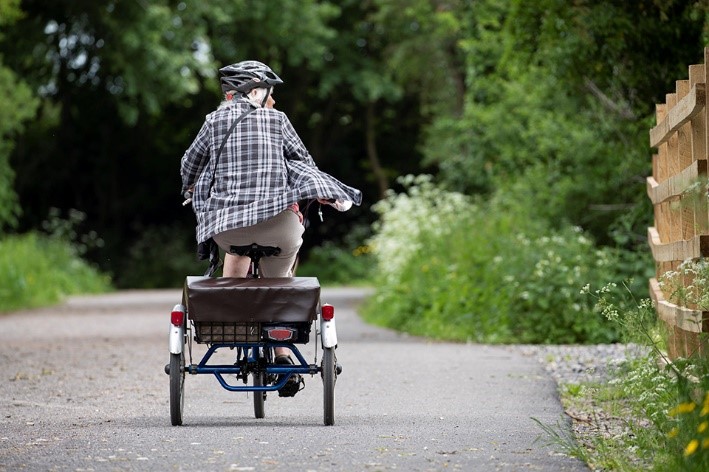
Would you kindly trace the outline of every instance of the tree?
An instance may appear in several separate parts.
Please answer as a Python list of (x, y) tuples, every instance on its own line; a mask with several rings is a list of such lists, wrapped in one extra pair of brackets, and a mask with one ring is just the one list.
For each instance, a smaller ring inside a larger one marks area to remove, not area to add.
[(644, 188), (651, 161), (647, 138), (655, 103), (663, 100), (664, 92), (674, 88), (674, 80), (687, 74), (687, 66), (703, 59), (702, 33), (705, 21), (706, 7), (685, 2), (656, 2), (649, 0), (639, 2), (597, 1), (571, 4), (550, 0), (536, 3), (516, 1), (509, 10), (505, 26), (505, 48), (496, 73), (497, 99), (477, 100), (470, 103), (471, 118), (479, 123), (487, 138), (485, 148), (498, 180), (516, 180), (516, 198), (535, 203), (528, 208), (533, 217), (544, 218), (553, 224), (566, 222), (586, 228), (601, 243), (619, 242), (612, 234), (622, 225), (635, 228), (622, 238), (631, 246), (638, 242), (645, 244), (645, 229), (650, 214)]
[[(179, 159), (207, 115), (220, 101), (220, 92), (216, 72), (219, 66), (252, 57), (268, 63), (284, 77), (287, 83), (276, 91), (277, 107), (286, 111), (321, 167), (365, 191), (367, 198), (374, 198), (372, 173), (366, 165), (366, 104), (365, 87), (346, 70), (353, 70), (376, 86), (377, 59), (355, 44), (356, 30), (366, 12), (354, 2), (345, 3), (304, 0), (285, 2), (274, 8), (273, 3), (250, 0), (225, 1), (159, 0), (148, 2), (100, 0), (58, 0), (50, 3), (28, 0), (22, 4), (26, 14), (8, 28), (0, 50), (10, 71), (25, 79), (41, 104), (26, 130), (17, 136), (17, 146), (11, 156), (11, 165), (17, 176), (14, 182), (24, 213), (17, 230), (22, 231), (40, 227), (50, 207), (79, 209), (87, 214), (86, 227), (97, 231), (106, 241), (106, 248), (93, 256), (107, 271), (129, 271), (122, 261), (127, 253), (146, 258), (146, 251), (128, 248), (147, 248), (174, 241), (190, 258), (194, 242), (192, 216), (180, 206)], [(400, 140), (401, 129), (412, 135), (418, 127), (414, 113), (395, 113), (396, 100), (390, 101), (370, 121), (370, 156), (384, 149), (384, 160), (415, 168), (414, 139)], [(321, 229), (316, 223), (316, 232), (331, 239), (346, 234), (356, 219), (372, 219), (365, 208), (342, 215), (331, 215)], [(355, 68), (348, 60), (364, 52), (363, 58)], [(361, 99), (354, 98), (356, 88)]]
[[(687, 65), (702, 60), (702, 32), (705, 24), (706, 6), (684, 2), (634, 2), (610, 1), (568, 2), (549, 0), (537, 2), (488, 0), (476, 2), (473, 8), (470, 2), (427, 2), (453, 6), (461, 24), (456, 43), (465, 56), (465, 86), (462, 113), (436, 113), (427, 129), (424, 150), (426, 158), (440, 166), (440, 176), (451, 188), (469, 193), (493, 194), (526, 218), (543, 219), (554, 227), (570, 223), (587, 229), (602, 243), (613, 243), (611, 233), (633, 215), (651, 215), (645, 211), (644, 178), (651, 164), (646, 138), (654, 103), (663, 100), (660, 95), (673, 88), (673, 80), (686, 74)], [(636, 216), (635, 227), (643, 232), (647, 217)]]
[[(23, 81), (11, 70), (4, 65), (2, 55), (0, 55), (0, 95), (4, 96), (0, 103), (0, 231), (4, 225), (13, 226), (17, 224), (17, 218), (20, 212), (17, 196), (14, 190), (14, 182), (15, 174), (9, 163), (9, 157), (14, 147), (14, 141), (16, 137), (23, 129), (23, 123), (33, 115), (38, 103), (27, 84)], [(3, 31), (23, 17), (19, 6), (20, 0), (0, 0), (0, 44), (3, 40)]]

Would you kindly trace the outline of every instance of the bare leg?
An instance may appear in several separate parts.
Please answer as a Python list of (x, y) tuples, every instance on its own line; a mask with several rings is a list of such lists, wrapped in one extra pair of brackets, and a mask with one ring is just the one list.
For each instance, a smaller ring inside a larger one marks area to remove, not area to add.
[(223, 273), (223, 277), (239, 277), (243, 278), (247, 276), (248, 270), (250, 265), (250, 261), (249, 257), (243, 256), (239, 256), (227, 253), (224, 260)]
[(290, 349), (283, 347), (278, 347), (274, 348), (275, 357), (282, 356), (289, 356), (291, 351)]
[[(265, 277), (287, 277), (292, 276), (292, 271), (297, 254), (302, 242), (303, 227), (296, 213), (290, 210), (286, 210), (270, 220), (260, 223), (254, 227), (227, 231), (214, 236), (215, 241), (225, 250), (232, 245), (242, 245), (254, 242), (263, 245), (281, 247), (281, 254), (277, 257), (269, 257), (261, 260), (261, 275)], [(224, 277), (247, 277), (250, 261), (248, 257), (234, 255), (227, 252), (225, 257), (223, 273)], [(290, 356), (291, 349), (280, 347), (275, 349), (275, 356)]]

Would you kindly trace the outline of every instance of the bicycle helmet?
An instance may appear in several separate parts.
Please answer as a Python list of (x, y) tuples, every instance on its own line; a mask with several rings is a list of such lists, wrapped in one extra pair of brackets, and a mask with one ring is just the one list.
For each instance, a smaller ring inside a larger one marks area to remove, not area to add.
[(284, 83), (271, 68), (261, 62), (253, 60), (248, 60), (229, 65), (219, 69), (221, 87), (223, 92), (234, 90), (244, 93), (248, 93), (255, 88), (269, 88), (275, 85)]

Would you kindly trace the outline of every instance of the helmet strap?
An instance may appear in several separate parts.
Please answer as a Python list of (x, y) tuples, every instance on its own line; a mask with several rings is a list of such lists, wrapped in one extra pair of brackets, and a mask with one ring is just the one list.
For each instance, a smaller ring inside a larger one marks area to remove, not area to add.
[(261, 103), (261, 108), (265, 108), (269, 97), (270, 97), (271, 92), (271, 88), (270, 87), (266, 89), (266, 93)]

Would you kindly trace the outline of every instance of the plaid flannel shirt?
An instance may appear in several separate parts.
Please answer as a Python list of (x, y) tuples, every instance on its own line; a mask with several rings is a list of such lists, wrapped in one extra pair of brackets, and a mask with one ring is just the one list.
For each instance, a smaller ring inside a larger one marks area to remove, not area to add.
[(319, 198), (349, 200), (358, 206), (361, 202), (361, 191), (345, 185), (330, 175), (319, 170), (285, 114), (275, 109), (258, 108), (238, 123), (226, 143), (219, 158), (214, 160), (228, 130), (236, 119), (255, 107), (245, 100), (237, 100), (209, 114), (195, 139), (181, 159), (182, 193), (193, 187), (193, 209), (197, 218), (197, 242), (204, 242), (216, 234), (232, 229), (251, 226), (275, 216), (300, 200)]

